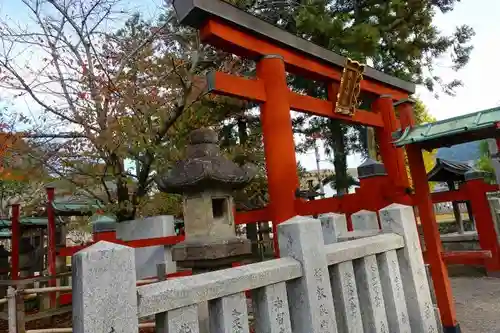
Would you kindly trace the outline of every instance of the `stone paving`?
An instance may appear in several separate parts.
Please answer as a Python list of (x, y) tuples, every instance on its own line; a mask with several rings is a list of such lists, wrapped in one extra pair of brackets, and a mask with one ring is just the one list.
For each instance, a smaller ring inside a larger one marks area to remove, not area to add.
[(453, 291), (456, 303), (458, 319), (463, 333), (500, 333), (500, 278), (476, 277), (453, 277), (451, 280)]

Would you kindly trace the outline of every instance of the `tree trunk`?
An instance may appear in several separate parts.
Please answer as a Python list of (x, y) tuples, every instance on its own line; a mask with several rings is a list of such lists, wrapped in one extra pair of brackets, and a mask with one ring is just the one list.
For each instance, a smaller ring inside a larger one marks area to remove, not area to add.
[(129, 194), (129, 190), (126, 178), (123, 177), (123, 162), (119, 159), (117, 155), (111, 153), (110, 159), (112, 171), (116, 182), (116, 197), (118, 204), (118, 208), (116, 214), (116, 221), (121, 222), (135, 219), (136, 209), (135, 205), (131, 202)]
[(347, 194), (349, 185), (348, 183), (347, 164), (347, 155), (345, 151), (345, 144), (343, 126), (339, 121), (333, 120), (328, 120), (328, 126), (331, 134), (331, 138), (333, 145), (332, 147), (334, 155), (334, 164), (336, 177), (335, 188), (337, 192), (337, 195), (342, 195)]
[[(259, 256), (258, 238), (257, 223), (250, 223), (246, 225), (246, 233), (247, 239), (251, 240), (252, 248), (252, 256), (257, 259)], [(247, 124), (245, 120), (240, 117), (237, 122), (239, 142), (241, 146), (242, 145), (246, 144), (248, 137), (247, 128)]]
[(368, 157), (374, 160), (377, 160), (377, 146), (375, 136), (375, 132), (373, 127), (368, 127), (366, 128), (367, 134), (366, 133), (367, 141), (367, 153)]

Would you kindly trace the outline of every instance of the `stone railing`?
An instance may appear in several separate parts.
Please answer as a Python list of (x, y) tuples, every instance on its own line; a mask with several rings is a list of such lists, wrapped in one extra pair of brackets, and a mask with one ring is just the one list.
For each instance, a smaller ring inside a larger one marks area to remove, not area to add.
[[(379, 217), (377, 213), (372, 211), (363, 210), (351, 215), (353, 227), (353, 231), (347, 232), (347, 223), (345, 215), (332, 213), (322, 215), (320, 218), (322, 226), (325, 244), (340, 242), (363, 238), (376, 236), (384, 233), (385, 228), (387, 232), (387, 226), (384, 227), (383, 218), (383, 214)], [(431, 279), (429, 265), (424, 265), (426, 271), (429, 289), (431, 293), (432, 302), (435, 315), (435, 318), (439, 320), (440, 315), (436, 303), (436, 298)], [(438, 326), (437, 332), (442, 332), (442, 327)], [(414, 221), (414, 216), (409, 220)], [(380, 212), (384, 214), (385, 209)], [(398, 206), (402, 208), (406, 206)]]
[[(134, 249), (112, 243), (100, 242), (76, 254), (73, 258), (74, 275), (73, 280), (73, 333), (109, 332), (137, 333), (139, 318), (155, 316), (156, 333), (196, 333), (205, 331), (203, 320), (207, 321), (207, 328), (213, 333), (248, 333), (251, 325), (258, 332), (283, 333), (384, 332), (440, 332), (440, 323), (433, 310), (432, 299), (420, 247), (413, 209), (407, 206), (392, 205), (380, 210), (382, 231), (376, 235), (340, 242), (335, 226), (344, 216), (334, 215), (323, 217), (323, 222), (307, 217), (295, 217), (278, 226), (278, 239), (282, 258), (254, 264), (136, 287)], [(246, 291), (251, 291), (253, 319), (249, 324)], [(359, 218), (356, 223), (365, 223), (366, 212)], [(351, 234), (348, 238), (358, 238)], [(208, 313), (203, 309), (208, 306)]]
[(495, 230), (497, 232), (497, 236), (500, 240), (500, 199), (498, 195), (498, 191), (493, 193), (488, 193), (488, 201), (495, 229)]
[[(452, 202), (440, 202), (442, 203), (437, 203), (433, 204), (435, 214), (451, 214), (453, 213), (453, 209)], [(461, 213), (466, 213), (468, 212), (467, 207), (465, 203), (459, 203), (458, 206)]]

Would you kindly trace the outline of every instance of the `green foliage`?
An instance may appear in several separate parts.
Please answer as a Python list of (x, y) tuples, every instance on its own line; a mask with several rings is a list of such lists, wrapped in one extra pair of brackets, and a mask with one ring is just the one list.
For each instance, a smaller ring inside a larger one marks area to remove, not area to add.
[[(350, 175), (348, 173), (347, 178), (347, 182), (342, 185), (347, 190), (354, 186), (359, 186), (359, 182), (354, 178)], [(327, 177), (323, 179), (323, 185), (331, 184), (332, 188), (337, 188), (337, 183), (336, 185), (337, 179), (337, 175), (333, 174), (333, 175)], [(319, 184), (318, 184), (312, 189), (317, 190), (321, 187), (320, 186)]]
[[(421, 100), (417, 98), (413, 110), (414, 110), (415, 124), (420, 125), (426, 123), (431, 123), (436, 121), (436, 118), (429, 113), (425, 105)], [(426, 171), (429, 172), (434, 167), (435, 163), (435, 157), (437, 150), (431, 151), (422, 151), (423, 158)], [(406, 168), (410, 184), (412, 184), (411, 174), (410, 172), (406, 154), (405, 155)], [(432, 181), (429, 185), (431, 189), (436, 185)]]
[(479, 143), (479, 150), (481, 155), (484, 156), (490, 156), (490, 152), (488, 142), (487, 140), (484, 140)]
[(249, 1), (245, 1), (245, 8), (279, 26), (326, 48), (353, 59), (365, 62), (371, 59), (374, 67), (387, 73), (420, 84), (425, 84), (431, 91), (435, 91), (436, 86), (440, 86), (445, 93), (453, 93), (453, 89), (462, 84), (459, 80), (452, 80), (447, 82), (433, 74), (434, 61), (444, 55), (451, 55), (453, 70), (459, 70), (468, 63), (472, 49), (470, 42), (474, 34), (473, 29), (466, 25), (457, 26), (452, 35), (445, 35), (432, 23), (437, 11), (444, 13), (452, 11), (458, 0), (411, 1), (395, 0), (372, 0), (350, 1), (316, 0), (314, 1), (276, 1), (267, 2), (253, 1), (253, 6), (249, 6)]
[(12, 198), (22, 195), (28, 188), (28, 184), (26, 182), (11, 180), (0, 180), (0, 217), (4, 216), (8, 216), (9, 205)]
[[(26, 95), (41, 108), (44, 119), (50, 119), (57, 125), (49, 130), (54, 133), (63, 128), (75, 128), (75, 136), (45, 145), (46, 153), (38, 159), (39, 164), (47, 167), (52, 175), (67, 180), (87, 196), (102, 202), (110, 213), (116, 215), (118, 221), (133, 219), (138, 214), (148, 214), (157, 208), (144, 207), (149, 201), (162, 202), (153, 195), (155, 176), (169, 170), (173, 163), (184, 156), (187, 134), (193, 129), (205, 126), (216, 126), (242, 108), (245, 104), (223, 97), (207, 96), (204, 92), (206, 82), (201, 78), (210, 70), (238, 71), (242, 65), (223, 53), (200, 43), (196, 32), (190, 29), (179, 27), (171, 8), (167, 8), (166, 14), (147, 22), (139, 15), (121, 11), (124, 24), (118, 29), (109, 28), (119, 19), (111, 8), (121, 1), (103, 0), (90, 7), (81, 2), (70, 2), (63, 7), (51, 1), (34, 6), (25, 1), (26, 9), (33, 12), (34, 21), (28, 24), (28, 31), (22, 31), (23, 38), (18, 38), (19, 28), (12, 22), (0, 22), (0, 34), (6, 44), (5, 53), (12, 49), (29, 50), (43, 55), (40, 70), (19, 64), (25, 56), (13, 57), (7, 54), (0, 54), (0, 78), (6, 87)], [(170, 209), (178, 199), (170, 196), (162, 209)], [(36, 79), (28, 81), (19, 68), (25, 70)], [(135, 171), (126, 166), (129, 161), (136, 162)], [(37, 131), (37, 124), (32, 122), (30, 130)]]
[(479, 147), (481, 157), (476, 161), (475, 166), (477, 169), (486, 172), (485, 181), (491, 183), (491, 184), (496, 183), (495, 170), (492, 164), (491, 155), (489, 149), (487, 140), (481, 141)]
[(22, 213), (28, 216), (32, 214), (39, 206), (44, 199), (45, 195), (43, 184), (40, 180), (35, 178), (30, 181), (31, 182), (15, 180), (8, 180), (4, 179), (0, 180), (0, 217), (4, 216), (8, 216), (11, 203), (22, 203)]
[(419, 98), (415, 99), (416, 102), (413, 109), (414, 112), (415, 122), (418, 126), (419, 125), (426, 123), (432, 123), (437, 121), (437, 119), (429, 113), (425, 105)]

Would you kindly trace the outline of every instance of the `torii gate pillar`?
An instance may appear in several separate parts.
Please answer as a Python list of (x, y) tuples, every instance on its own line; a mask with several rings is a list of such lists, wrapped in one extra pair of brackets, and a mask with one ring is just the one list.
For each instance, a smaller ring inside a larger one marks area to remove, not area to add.
[[(421, 149), (419, 146), (409, 145), (406, 148), (413, 184), (415, 190), (414, 201), (418, 209), (427, 253), (429, 260), (432, 277), (433, 282), (444, 331), (446, 333), (461, 333), (460, 327), (457, 321), (455, 305), (454, 301), (447, 268), (442, 255), (443, 250), (441, 242), (440, 235), (434, 212), (428, 181)], [(397, 102), (397, 108), (401, 117), (401, 122), (402, 128), (411, 127), (415, 125), (415, 121), (413, 111), (413, 101), (408, 99)]]
[(290, 111), (289, 94), (289, 89), (286, 82), (286, 73), (283, 58), (279, 55), (265, 55), (259, 62), (257, 66), (257, 77), (263, 80), (267, 98), (265, 102), (261, 104), (261, 117), (268, 182), (269, 200), (269, 205), (272, 216), (275, 252), (279, 257), (277, 241), (277, 225), (296, 215), (294, 204), (295, 200), (295, 192), (299, 186), (295, 152), (295, 148)]

